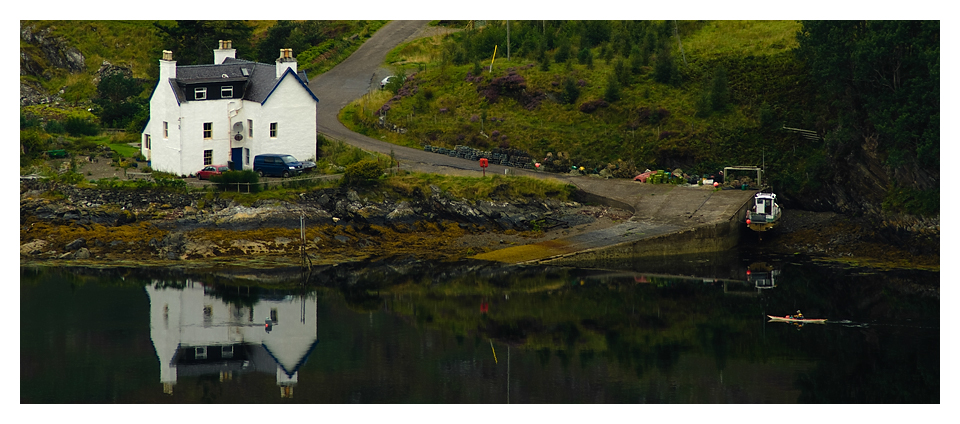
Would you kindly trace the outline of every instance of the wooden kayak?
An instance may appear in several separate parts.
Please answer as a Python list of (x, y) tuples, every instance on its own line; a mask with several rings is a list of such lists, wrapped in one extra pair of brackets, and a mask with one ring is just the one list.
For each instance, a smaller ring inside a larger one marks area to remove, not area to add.
[(793, 322), (802, 323), (825, 323), (828, 319), (817, 319), (801, 318), (803, 319), (792, 318), (788, 316), (781, 317), (775, 316), (767, 315), (770, 320), (775, 321)]

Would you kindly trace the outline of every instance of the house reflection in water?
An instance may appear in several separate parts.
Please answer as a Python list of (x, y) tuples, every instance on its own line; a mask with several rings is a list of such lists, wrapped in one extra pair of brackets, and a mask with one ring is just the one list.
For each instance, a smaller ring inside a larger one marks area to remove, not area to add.
[(219, 374), (221, 381), (231, 380), (234, 373), (256, 372), (275, 373), (282, 397), (292, 397), (299, 370), (317, 344), (317, 300), (315, 295), (297, 296), (286, 294), (261, 294), (252, 297), (220, 292), (214, 288), (188, 280), (184, 283), (172, 284), (156, 281), (145, 289), (150, 299), (151, 309), (151, 338), (160, 363), (160, 378), (165, 393), (172, 394), (179, 376)]

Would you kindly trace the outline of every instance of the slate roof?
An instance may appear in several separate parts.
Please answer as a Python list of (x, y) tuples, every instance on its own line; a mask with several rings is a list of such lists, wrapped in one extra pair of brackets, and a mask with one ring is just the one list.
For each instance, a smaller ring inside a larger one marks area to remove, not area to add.
[[(177, 79), (170, 79), (170, 83), (177, 97), (178, 104), (186, 100), (183, 89), (186, 84), (221, 81), (247, 81), (243, 99), (262, 103), (266, 100), (286, 74), (276, 77), (276, 65), (267, 64), (232, 58), (226, 58), (223, 64), (177, 66)], [(307, 85), (308, 81), (306, 71), (298, 71), (296, 76), (301, 84), (313, 98), (317, 99)]]

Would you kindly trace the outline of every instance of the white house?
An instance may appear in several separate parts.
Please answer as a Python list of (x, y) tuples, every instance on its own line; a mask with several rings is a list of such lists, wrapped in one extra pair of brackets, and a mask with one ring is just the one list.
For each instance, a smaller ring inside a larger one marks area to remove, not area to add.
[(317, 98), (309, 88), (306, 72), (297, 72), (297, 63), (291, 49), (281, 49), (280, 56), (273, 65), (237, 59), (230, 40), (221, 40), (219, 48), (214, 51), (214, 63), (209, 65), (177, 66), (171, 51), (164, 51), (160, 64), (159, 82), (150, 100), (150, 117), (142, 135), (141, 152), (154, 170), (185, 176), (194, 174), (206, 165), (232, 165), (232, 169), (252, 169), (252, 158), (258, 154), (269, 153), (291, 154), (299, 160), (315, 159)]
[(209, 292), (210, 288), (188, 279), (182, 287), (168, 286), (157, 280), (144, 288), (150, 300), (150, 319), (151, 337), (160, 365), (160, 379), (165, 393), (172, 394), (179, 377), (185, 377), (219, 373), (222, 382), (232, 380), (234, 375), (252, 372), (275, 374), (281, 397), (291, 397), (298, 380), (298, 372), (318, 343), (317, 336), (317, 299), (315, 295), (300, 296), (286, 295), (261, 296), (253, 306), (230, 303)]

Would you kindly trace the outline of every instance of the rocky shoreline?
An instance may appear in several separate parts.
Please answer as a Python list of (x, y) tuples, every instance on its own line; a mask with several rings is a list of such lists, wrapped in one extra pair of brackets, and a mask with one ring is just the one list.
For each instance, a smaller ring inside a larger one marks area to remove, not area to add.
[[(398, 255), (430, 259), (454, 260), (510, 244), (518, 244), (606, 226), (630, 217), (628, 212), (610, 208), (547, 199), (534, 201), (468, 201), (452, 198), (434, 186), (419, 199), (400, 199), (388, 195), (380, 199), (372, 199), (351, 189), (335, 188), (302, 193), (297, 201), (260, 200), (250, 205), (243, 205), (209, 192), (172, 193), (163, 191), (99, 190), (34, 181), (21, 182), (20, 237), (21, 260), (65, 259), (98, 260), (182, 260), (253, 256), (299, 256), (301, 247), (317, 263)], [(301, 218), (305, 231), (301, 239)]]
[[(156, 190), (100, 190), (34, 180), (20, 182), (20, 262), (70, 261), (101, 264), (139, 262), (254, 260), (291, 264), (301, 260), (301, 250), (312, 265), (396, 258), (453, 261), (512, 245), (527, 244), (609, 227), (630, 218), (628, 210), (547, 199), (470, 201), (453, 198), (436, 187), (414, 199), (373, 191), (364, 195), (346, 187), (304, 192), (295, 201), (261, 200), (247, 206), (209, 191), (175, 192)], [(939, 269), (939, 219), (908, 220), (912, 225), (897, 227), (895, 220), (880, 223), (826, 212), (787, 211), (781, 227), (757, 244), (766, 250), (783, 254), (804, 254), (837, 261), (881, 267)], [(742, 243), (756, 243), (747, 232)], [(301, 218), (305, 229), (301, 238)]]

